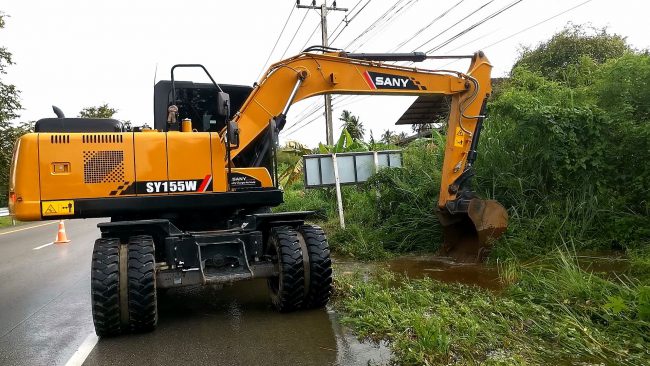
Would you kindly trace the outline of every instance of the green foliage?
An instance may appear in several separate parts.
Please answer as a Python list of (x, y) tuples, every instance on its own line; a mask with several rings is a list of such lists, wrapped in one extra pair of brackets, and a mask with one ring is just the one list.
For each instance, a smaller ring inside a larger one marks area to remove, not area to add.
[(609, 60), (620, 57), (631, 50), (624, 37), (614, 34), (609, 34), (606, 29), (588, 29), (584, 26), (578, 25), (570, 25), (555, 35), (549, 40), (540, 44), (533, 49), (529, 48), (524, 49), (516, 65), (525, 67), (546, 77), (551, 80), (567, 82), (572, 85), (576, 85), (579, 78), (580, 71), (588, 64), (590, 60), (597, 64), (601, 64)]
[(287, 186), (294, 183), (302, 178), (303, 164), (302, 156), (311, 153), (311, 150), (301, 143), (294, 141), (287, 141), (284, 146), (277, 150), (278, 171), (280, 172), (278, 177), (279, 181), (282, 186)]
[[(4, 127), (7, 126), (7, 122), (18, 117), (17, 111), (21, 109), (21, 106), (19, 96), (19, 92), (14, 85), (4, 83), (0, 78), (0, 127)], [(6, 67), (12, 65), (13, 65), (12, 54), (4, 47), (0, 46), (0, 76), (6, 74)], [(4, 28), (7, 15), (0, 11), (0, 30)]]
[[(30, 125), (26, 124), (15, 126), (8, 121), (19, 117), (17, 112), (21, 109), (21, 105), (19, 97), (19, 92), (14, 85), (4, 83), (0, 78), (0, 193), (0, 206), (6, 206), (7, 202), (8, 180), (9, 171), (13, 150), (13, 146), (16, 139), (30, 129)], [(6, 48), (0, 46), (0, 76), (6, 74), (6, 67), (13, 64), (12, 55)], [(5, 14), (0, 11), (0, 31), (5, 25)]]
[(345, 315), (343, 321), (354, 329), (361, 338), (390, 340), (395, 357), (394, 363), (402, 365), (445, 364), (471, 365), (580, 364), (635, 365), (645, 364), (649, 358), (650, 324), (647, 319), (649, 287), (640, 285), (634, 281), (619, 278), (605, 279), (580, 269), (576, 257), (564, 251), (557, 252), (532, 264), (512, 266), (502, 281), (509, 284), (498, 294), (474, 287), (438, 282), (430, 279), (410, 280), (382, 271), (369, 277), (359, 275), (338, 276), (336, 280), (336, 305)]
[(12, 160), (14, 143), (18, 138), (26, 133), (33, 131), (33, 123), (23, 123), (16, 126), (8, 123), (0, 124), (0, 193), (0, 207), (7, 207), (7, 198), (9, 175), (9, 171)]
[(359, 140), (363, 140), (365, 134), (365, 130), (363, 126), (363, 123), (359, 120), (358, 116), (354, 116), (351, 112), (347, 110), (343, 110), (340, 119), (343, 123), (343, 129), (348, 131), (350, 135), (353, 139)]
[(79, 118), (112, 118), (113, 116), (119, 110), (109, 107), (108, 103), (104, 103), (103, 105), (83, 108), (79, 113)]
[(345, 128), (343, 128), (339, 137), (335, 145), (325, 145), (319, 142), (319, 151), (321, 154), (336, 153), (349, 152), (364, 151), (368, 151), (368, 145), (364, 141), (354, 138), (349, 131)]

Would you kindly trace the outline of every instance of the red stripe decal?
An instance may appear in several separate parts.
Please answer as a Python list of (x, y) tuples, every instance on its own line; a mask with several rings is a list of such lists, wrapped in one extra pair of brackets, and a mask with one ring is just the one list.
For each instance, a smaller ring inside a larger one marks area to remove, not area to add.
[(372, 89), (376, 89), (376, 87), (367, 71), (363, 73), (363, 75), (366, 81), (370, 87)]
[(211, 180), (211, 175), (206, 175), (206, 176), (202, 182), (198, 190), (198, 192), (204, 192), (208, 185)]

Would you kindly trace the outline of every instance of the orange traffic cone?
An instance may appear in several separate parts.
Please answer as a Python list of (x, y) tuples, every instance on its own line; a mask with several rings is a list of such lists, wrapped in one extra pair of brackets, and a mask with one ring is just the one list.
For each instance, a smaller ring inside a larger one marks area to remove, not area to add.
[(65, 230), (64, 221), (60, 219), (58, 227), (58, 231), (56, 239), (54, 242), (56, 244), (61, 244), (71, 242), (67, 238)]

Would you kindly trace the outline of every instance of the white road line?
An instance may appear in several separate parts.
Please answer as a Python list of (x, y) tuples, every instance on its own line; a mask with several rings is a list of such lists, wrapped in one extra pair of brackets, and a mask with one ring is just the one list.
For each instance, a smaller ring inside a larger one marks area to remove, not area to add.
[(48, 225), (50, 225), (58, 223), (58, 221), (54, 221), (52, 222), (48, 222), (40, 224), (22, 228), (8, 231), (2, 232), (0, 232), (0, 236), (9, 234), (30, 229)]
[(55, 243), (51, 242), (34, 248), (31, 250), (38, 250), (51, 245)]
[(98, 336), (93, 332), (91, 332), (70, 359), (66, 362), (65, 366), (81, 366), (94, 348), (98, 341)]

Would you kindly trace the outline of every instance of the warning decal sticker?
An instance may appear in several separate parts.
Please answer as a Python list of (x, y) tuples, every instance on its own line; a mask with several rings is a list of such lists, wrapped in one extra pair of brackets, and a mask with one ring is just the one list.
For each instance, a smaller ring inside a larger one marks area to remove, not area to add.
[(45, 201), (41, 202), (42, 210), (42, 216), (51, 216), (74, 215), (74, 200), (59, 200), (57, 201)]

